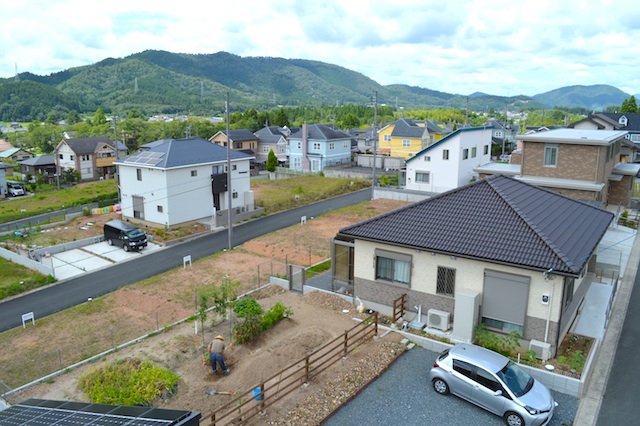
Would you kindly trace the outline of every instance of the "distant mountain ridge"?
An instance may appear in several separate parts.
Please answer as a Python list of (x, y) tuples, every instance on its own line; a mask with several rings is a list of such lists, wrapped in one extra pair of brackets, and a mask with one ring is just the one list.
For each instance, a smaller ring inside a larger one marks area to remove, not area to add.
[(336, 65), (310, 60), (263, 57), (242, 57), (226, 52), (211, 54), (186, 54), (155, 50), (148, 50), (121, 58), (107, 58), (95, 64), (73, 68), (46, 76), (39, 76), (27, 72), (19, 74), (20, 83), (12, 79), (0, 79), (0, 121), (18, 121), (43, 120), (42, 115), (52, 111), (63, 113), (71, 109), (81, 112), (93, 112), (99, 107), (115, 113), (125, 112), (132, 108), (137, 108), (146, 114), (169, 113), (188, 113), (204, 115), (218, 114), (224, 110), (225, 97), (228, 92), (233, 110), (253, 108), (264, 110), (282, 106), (308, 106), (352, 104), (371, 105), (373, 95), (377, 92), (379, 104), (396, 105), (407, 109), (418, 108), (424, 109), (442, 107), (467, 108), (480, 112), (494, 110), (529, 108), (542, 109), (556, 106), (577, 107), (596, 110), (619, 104), (630, 96), (614, 87), (605, 85), (565, 87), (531, 97), (523, 96), (501, 97), (478, 92), (469, 95), (451, 94), (425, 88), (400, 84), (383, 86), (363, 74)]

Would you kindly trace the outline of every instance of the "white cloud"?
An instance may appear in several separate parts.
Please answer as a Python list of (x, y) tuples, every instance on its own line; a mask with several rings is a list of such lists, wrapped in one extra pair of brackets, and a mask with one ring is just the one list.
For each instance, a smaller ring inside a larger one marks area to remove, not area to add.
[(3, 6), (0, 30), (0, 77), (12, 77), (16, 69), (43, 75), (97, 62), (108, 57), (123, 57), (149, 49), (165, 50), (178, 53), (211, 53), (225, 51), (242, 56), (263, 56), (310, 59), (339, 65), (366, 75), (381, 84), (408, 84), (451, 93), (468, 94), (478, 91), (500, 95), (532, 95), (568, 85), (610, 84), (632, 94), (640, 93), (640, 82), (634, 77), (640, 61), (640, 49), (634, 41), (640, 39), (640, 8), (620, 7), (612, 2), (590, 0), (558, 2), (554, 0), (492, 1), (475, 0), (450, 2), (415, 0), (354, 2), (281, 0), (235, 0), (231, 2), (179, 2), (164, 0), (117, 0), (99, 5), (81, 0), (24, 0)]

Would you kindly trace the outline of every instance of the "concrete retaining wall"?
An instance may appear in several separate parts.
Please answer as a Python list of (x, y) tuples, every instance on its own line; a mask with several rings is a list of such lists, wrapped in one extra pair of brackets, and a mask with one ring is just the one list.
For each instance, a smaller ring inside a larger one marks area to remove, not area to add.
[(45, 275), (54, 275), (53, 269), (37, 261), (28, 258), (0, 247), (0, 257), (21, 265), (30, 269), (35, 270)]

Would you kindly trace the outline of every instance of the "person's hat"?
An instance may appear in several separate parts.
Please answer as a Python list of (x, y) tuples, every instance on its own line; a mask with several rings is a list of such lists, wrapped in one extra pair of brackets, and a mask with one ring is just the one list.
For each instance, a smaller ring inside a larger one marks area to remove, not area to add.
[(220, 340), (224, 341), (224, 339), (222, 335), (219, 335), (214, 338)]

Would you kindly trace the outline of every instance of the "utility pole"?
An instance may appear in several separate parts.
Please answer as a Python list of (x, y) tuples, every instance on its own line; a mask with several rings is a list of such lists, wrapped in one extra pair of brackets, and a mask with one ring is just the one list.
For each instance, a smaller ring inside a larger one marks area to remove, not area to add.
[(231, 167), (231, 157), (230, 134), (230, 128), (229, 95), (229, 91), (226, 94), (225, 108), (226, 112), (226, 128), (227, 150), (227, 183), (228, 205), (228, 249), (232, 251), (232, 206), (232, 202)]
[(377, 90), (374, 95), (374, 116), (372, 133), (373, 143), (373, 154), (372, 177), (372, 192), (371, 199), (374, 200), (375, 198), (376, 169), (376, 162), (377, 140), (376, 128), (377, 126)]

